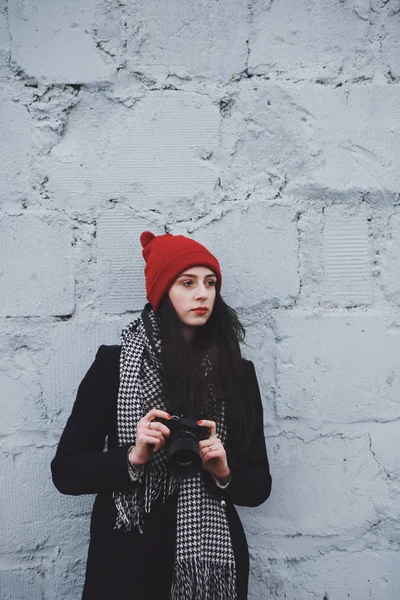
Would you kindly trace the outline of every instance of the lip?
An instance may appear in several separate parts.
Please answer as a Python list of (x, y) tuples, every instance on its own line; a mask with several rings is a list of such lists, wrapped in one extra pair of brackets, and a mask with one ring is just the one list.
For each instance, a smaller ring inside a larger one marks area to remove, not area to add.
[(192, 311), (197, 313), (202, 314), (206, 313), (209, 310), (205, 307), (198, 307), (200, 308), (192, 309)]

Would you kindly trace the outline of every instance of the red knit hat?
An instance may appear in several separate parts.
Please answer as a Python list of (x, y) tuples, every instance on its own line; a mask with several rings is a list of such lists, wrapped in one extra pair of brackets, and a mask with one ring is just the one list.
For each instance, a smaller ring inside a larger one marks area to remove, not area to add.
[(203, 245), (185, 236), (168, 234), (157, 236), (146, 230), (139, 238), (143, 249), (142, 253), (146, 263), (144, 271), (146, 280), (146, 288), (147, 298), (153, 309), (157, 311), (162, 300), (177, 277), (188, 267), (199, 265), (210, 268), (217, 277), (220, 290), (222, 282), (222, 277), (219, 262)]

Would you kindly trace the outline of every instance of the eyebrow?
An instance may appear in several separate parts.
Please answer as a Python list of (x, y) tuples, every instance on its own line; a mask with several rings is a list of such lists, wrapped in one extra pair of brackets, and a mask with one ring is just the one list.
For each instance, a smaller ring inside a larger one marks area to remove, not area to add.
[[(189, 273), (184, 273), (179, 276), (180, 277), (191, 277), (195, 278), (198, 277), (197, 275)], [(211, 273), (204, 276), (204, 280), (206, 278), (212, 277), (216, 278), (216, 275), (213, 273)]]

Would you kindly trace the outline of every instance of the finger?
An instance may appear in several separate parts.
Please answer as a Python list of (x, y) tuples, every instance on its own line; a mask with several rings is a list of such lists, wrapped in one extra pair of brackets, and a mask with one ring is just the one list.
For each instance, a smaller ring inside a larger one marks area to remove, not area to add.
[(202, 456), (207, 456), (211, 453), (217, 452), (221, 454), (221, 456), (226, 455), (225, 450), (222, 445), (223, 444), (213, 444), (205, 448), (201, 449), (201, 452)]
[(149, 443), (144, 444), (147, 450), (147, 451), (152, 453), (152, 454), (156, 453), (162, 449), (165, 443), (164, 437), (161, 441), (161, 439), (155, 439), (155, 437), (152, 441), (150, 438)]
[(203, 461), (203, 463), (207, 463), (209, 460), (216, 459), (221, 459), (224, 457), (223, 453), (220, 452), (220, 450), (213, 450), (209, 452), (208, 452), (202, 457)]
[(158, 443), (154, 445), (154, 452), (158, 452), (165, 444), (165, 438), (162, 438), (164, 439), (158, 441)]
[(199, 447), (202, 448), (206, 448), (208, 447), (217, 445), (217, 444), (222, 446), (222, 443), (220, 439), (216, 437), (211, 437), (205, 440), (201, 440), (199, 443)]
[(165, 438), (168, 438), (170, 434), (170, 430), (167, 426), (162, 423), (155, 421), (150, 421), (146, 428), (150, 430), (151, 431), (157, 431), (162, 433)]
[(204, 446), (215, 445), (217, 444), (222, 446), (223, 445), (221, 440), (219, 437), (215, 436), (211, 436), (205, 440), (201, 440), (199, 443), (199, 445)]
[(138, 442), (141, 443), (145, 443), (145, 444), (149, 443), (149, 440), (155, 440), (160, 441), (165, 439), (162, 433), (157, 431), (152, 431), (147, 429), (143, 429), (138, 437)]
[(201, 420), (196, 423), (200, 426), (209, 427), (210, 431), (210, 437), (215, 437), (216, 435), (216, 424), (214, 421), (206, 420)]
[(168, 421), (172, 418), (169, 414), (164, 411), (161, 411), (157, 409), (153, 409), (139, 421), (137, 427), (137, 432), (140, 429), (147, 429), (151, 431), (158, 431), (162, 433), (167, 440), (170, 434), (170, 430), (165, 424), (151, 418), (153, 416), (157, 419), (159, 418)]
[(153, 408), (145, 415), (144, 420), (147, 422), (152, 421), (156, 418), (160, 418), (168, 420), (171, 420), (171, 415), (167, 412), (159, 409)]
[(152, 446), (150, 445), (156, 446), (163, 442), (162, 441), (160, 438), (159, 438), (151, 436), (146, 436), (146, 439), (142, 440), (142, 443), (148, 446)]

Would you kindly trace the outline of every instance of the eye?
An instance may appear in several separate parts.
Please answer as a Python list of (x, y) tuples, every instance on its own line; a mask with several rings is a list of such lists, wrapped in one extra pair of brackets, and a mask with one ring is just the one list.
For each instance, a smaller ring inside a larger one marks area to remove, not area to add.
[(191, 286), (193, 282), (190, 280), (186, 280), (188, 281), (183, 281), (182, 283), (185, 287), (189, 287)]
[(208, 283), (207, 284), (211, 287), (215, 287), (216, 283), (216, 280), (210, 280), (206, 282)]

